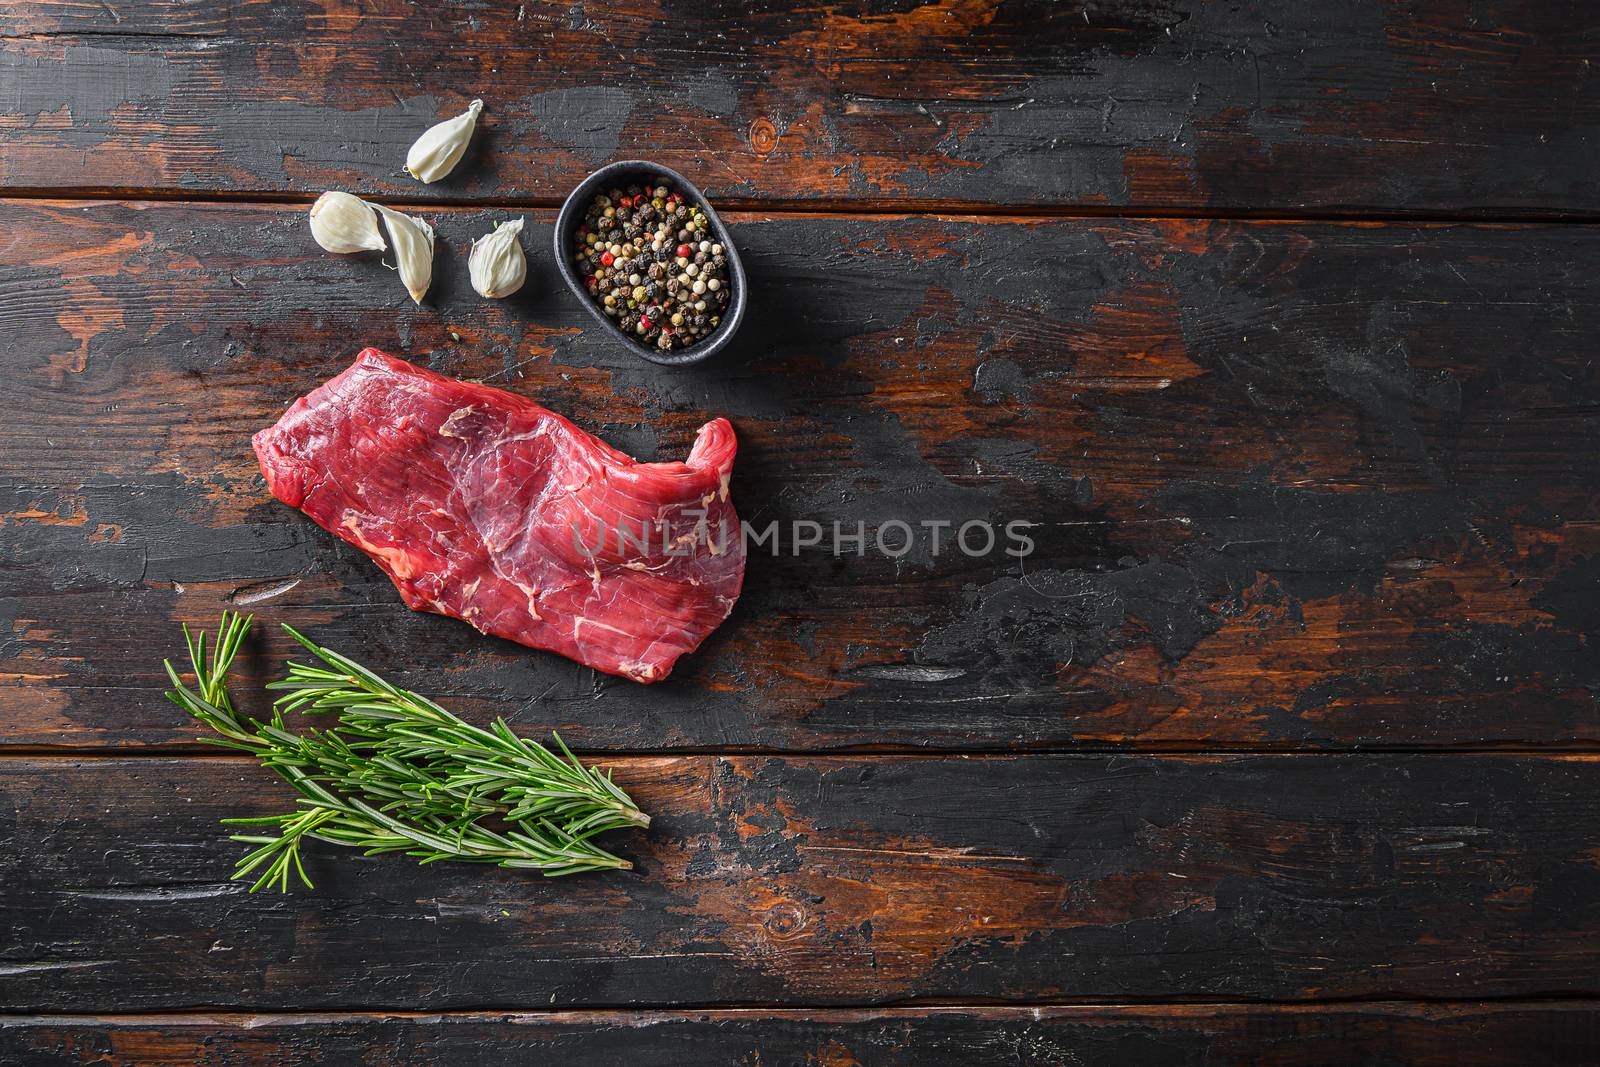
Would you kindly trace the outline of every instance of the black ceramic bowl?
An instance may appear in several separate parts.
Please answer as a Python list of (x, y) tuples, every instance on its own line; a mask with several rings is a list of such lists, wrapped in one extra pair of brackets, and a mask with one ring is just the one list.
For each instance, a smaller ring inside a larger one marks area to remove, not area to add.
[[(587, 311), (618, 341), (640, 358), (663, 366), (683, 366), (705, 361), (727, 346), (741, 323), (747, 303), (746, 277), (733, 239), (709, 201), (693, 183), (670, 168), (638, 159), (612, 163), (591, 174), (568, 196), (560, 212), (554, 229), (555, 255), (562, 277)], [(633, 184), (665, 184), (700, 203), (714, 233), (711, 239), (723, 246), (728, 268), (729, 300), (720, 324), (710, 336), (686, 348), (666, 351), (644, 344), (623, 331), (592, 297), (572, 261), (576, 229), (583, 223), (590, 200), (609, 188)]]

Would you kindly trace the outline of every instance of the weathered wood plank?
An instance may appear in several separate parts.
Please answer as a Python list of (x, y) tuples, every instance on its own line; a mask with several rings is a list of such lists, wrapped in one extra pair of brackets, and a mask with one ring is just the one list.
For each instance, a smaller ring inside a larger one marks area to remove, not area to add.
[(368, 1064), (374, 1067), (469, 1067), (551, 1056), (593, 1067), (752, 1063), (941, 1067), (1071, 1064), (1075, 1067), (1269, 1067), (1305, 1067), (1357, 1063), (1370, 1067), (1492, 1067), (1535, 1062), (1545, 1067), (1592, 1064), (1600, 1047), (1600, 1007), (1588, 1000), (1504, 1004), (1216, 1005), (993, 1007), (856, 1010), (709, 1010), (683, 1014), (642, 1011), (427, 1015), (200, 1015), (0, 1018), (0, 1055), (34, 1067), (92, 1062), (114, 1067), (193, 1067), (197, 1064), (263, 1065)]
[(224, 839), (218, 818), (281, 808), (287, 792), (251, 763), (226, 759), (1, 760), (0, 1001), (14, 1011), (125, 1011), (182, 1007), (392, 1009), (890, 1003), (908, 998), (1008, 999), (1193, 997), (1286, 1000), (1423, 995), (1448, 998), (1600, 993), (1600, 859), (1600, 757), (1324, 756), (1248, 757), (633, 758), (617, 762), (616, 776), (656, 818), (651, 831), (612, 839), (636, 871), (571, 880), (314, 848), (308, 859), (319, 889), (287, 898), (248, 894), (227, 878), (240, 847)]
[[(482, 302), (467, 289), (460, 251), (498, 215), (435, 212), (444, 246), (429, 307), (414, 310), (390, 270), (318, 252), (297, 208), (0, 204), (0, 372), (0, 745), (148, 745), (194, 738), (160, 694), (179, 620), (208, 625), (230, 604), (297, 626), (474, 715), (498, 712), (532, 728), (559, 726), (582, 748), (1134, 745), (1306, 746), (1591, 743), (1600, 738), (1593, 561), (1600, 548), (1600, 385), (1592, 350), (1600, 329), (1600, 248), (1585, 227), (1392, 227), (1239, 223), (738, 217), (735, 224), (754, 280), (752, 316), (732, 361), (687, 372), (646, 367), (611, 349), (554, 279), (543, 220), (530, 230), (533, 280), (512, 302)], [(1041, 522), (1028, 560), (945, 552), (933, 557), (925, 529), (912, 556), (755, 555), (735, 617), (666, 684), (642, 689), (405, 609), (375, 567), (264, 492), (247, 439), (367, 343), (529, 394), (639, 455), (678, 456), (711, 413), (731, 416), (742, 439), (733, 495), (752, 523)], [(272, 635), (242, 677), (261, 681), (288, 648)]]
[[(1593, 75), (1600, 11), (1583, 0), (1490, 0), (1419, 5), (1380, 0), (1219, 4), (1190, 0), (1040, 4), (953, 0), (924, 4), (783, 4), (770, 7), (634, 0), (573, 8), (569, 3), (288, 3), (277, 0), (87, 3), (45, 0), (0, 10), (0, 185), (10, 188), (314, 193), (328, 187), (430, 197), (561, 197), (589, 171), (613, 158), (652, 157), (694, 176), (713, 196), (759, 201), (861, 201), (1241, 210), (1600, 211), (1600, 89)], [(422, 129), (477, 96), (488, 101), (486, 137), (462, 176), (424, 189), (401, 172), (406, 147)]]

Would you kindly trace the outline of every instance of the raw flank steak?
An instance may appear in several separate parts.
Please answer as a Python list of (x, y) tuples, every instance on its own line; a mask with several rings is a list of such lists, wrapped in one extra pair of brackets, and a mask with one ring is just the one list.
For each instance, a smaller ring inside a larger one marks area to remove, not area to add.
[(272, 494), (368, 554), (389, 575), (407, 606), (464, 620), (482, 632), (559, 653), (590, 667), (648, 683), (667, 677), (679, 657), (695, 649), (729, 615), (741, 588), (746, 558), (738, 518), (727, 496), (736, 443), (730, 423), (718, 417), (702, 427), (686, 462), (639, 463), (536, 403), (508, 392), (442, 376), (366, 347), (346, 370), (295, 402), (275, 426), (257, 433), (252, 442)]

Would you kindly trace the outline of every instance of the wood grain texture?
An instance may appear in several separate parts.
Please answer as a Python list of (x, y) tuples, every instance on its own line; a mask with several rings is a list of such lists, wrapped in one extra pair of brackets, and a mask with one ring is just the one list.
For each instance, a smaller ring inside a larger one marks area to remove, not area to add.
[(0, 1018), (0, 1063), (44, 1067), (91, 1062), (112, 1067), (208, 1067), (212, 1065), (454, 1067), (545, 1062), (545, 1056), (593, 1067), (666, 1067), (670, 1065), (815, 1064), (821, 1067), (1039, 1067), (1224, 1067), (1491, 1067), (1535, 1063), (1545, 1066), (1593, 1064), (1600, 1053), (1600, 1009), (1592, 1000), (1506, 1004), (1216, 1005), (996, 1007), (854, 1010), (710, 1010), (684, 1014), (641, 1011), (431, 1015), (200, 1015)]
[[(46, 0), (0, 10), (0, 185), (11, 189), (311, 193), (330, 188), (436, 198), (560, 198), (595, 167), (616, 158), (651, 157), (691, 175), (715, 198), (767, 202), (900, 202), (1260, 211), (1600, 211), (1600, 89), (1592, 73), (1600, 11), (1584, 0), (1332, 0), (1241, 5), (1172, 0), (1048, 4), (962, 0), (755, 5), (678, 0), (517, 4), (154, 0), (98, 4)], [(477, 97), (487, 100), (485, 136), (458, 177), (424, 188), (402, 174), (405, 149), (418, 132)]]
[(615, 775), (655, 818), (649, 832), (609, 838), (638, 868), (615, 876), (561, 879), (314, 847), (307, 859), (318, 890), (281, 899), (226, 880), (241, 846), (225, 840), (218, 818), (281, 809), (286, 791), (250, 762), (225, 759), (0, 760), (0, 1003), (13, 1011), (121, 1011), (177, 1008), (412, 1009), (893, 1003), (911, 998), (982, 1000), (1210, 998), (1288, 1000), (1422, 995), (1457, 998), (1600, 993), (1593, 962), (1600, 947), (1600, 757), (1324, 756), (1244, 757), (684, 757), (617, 760)]
[[(1577, 0), (1027, 3), (950, 0), (759, 5), (650, 0), (574, 4), (309, 0), (43, 0), (0, 7), (0, 193), (0, 343), (0, 1013), (0, 1064), (682, 1063), (1212, 1065), (1600, 1063), (1600, 757), (1535, 751), (1600, 743), (1594, 583), (1600, 578), (1600, 300), (1591, 227), (1224, 222), (1216, 216), (1551, 218), (1600, 212), (1600, 9)], [(670, 684), (647, 691), (404, 609), (369, 563), (266, 495), (246, 441), (365, 343), (533, 396), (645, 459), (679, 455), (706, 416), (732, 416), (743, 443), (733, 493), (747, 519), (878, 525), (892, 519), (1039, 523), (1029, 560), (956, 554), (755, 556), (739, 612)], [(317, 890), (287, 899), (242, 892), (219, 818), (280, 809), (286, 791), (247, 759), (178, 757), (197, 737), (158, 696), (179, 621), (208, 625), (225, 606), (260, 611), (264, 625), (240, 672), (251, 689), (288, 650), (271, 624), (284, 620), (463, 711), (602, 750), (657, 823), (612, 842), (639, 865), (624, 875), (566, 880), (313, 849)], [(688, 373), (645, 368), (609, 349), (559, 287), (536, 211), (531, 283), (513, 302), (482, 303), (465, 286), (464, 249), (515, 204), (547, 208), (598, 164), (630, 155), (658, 159), (696, 178), (732, 216), (755, 285), (753, 317), (730, 360)], [(429, 306), (415, 310), (378, 262), (321, 255), (304, 232), (303, 201), (330, 186), (427, 203), (444, 241)], [(490, 109), (461, 175), (424, 188), (399, 170), (410, 140), (478, 95)], [(1236, 749), (1300, 754), (1151, 756), (1148, 750)], [(144, 193), (166, 204), (39, 200)]]
[[(259, 611), (266, 640), (245, 662), (244, 682), (265, 680), (288, 649), (272, 624), (284, 620), (475, 717), (497, 712), (532, 730), (555, 726), (586, 750), (903, 745), (1000, 749), (1071, 745), (1324, 747), (1592, 743), (1600, 736), (1593, 586), (1600, 533), (1600, 381), (1593, 358), (1600, 249), (1584, 227), (1386, 226), (737, 216), (733, 223), (754, 279), (751, 318), (729, 362), (686, 372), (647, 367), (610, 348), (553, 276), (543, 218), (529, 230), (533, 280), (512, 302), (482, 302), (467, 290), (461, 251), (501, 215), (433, 212), (443, 244), (429, 306), (416, 310), (381, 263), (321, 254), (294, 207), (0, 203), (0, 248), (0, 419), (0, 745), (146, 746), (196, 737), (159, 695), (180, 620), (207, 626), (229, 605)], [(265, 493), (247, 439), (367, 344), (530, 395), (644, 458), (681, 456), (702, 420), (726, 413), (741, 436), (733, 499), (752, 523), (1037, 522), (1035, 554), (1017, 559), (932, 551), (927, 529), (906, 558), (756, 551), (736, 614), (669, 683), (646, 690), (404, 608), (371, 563)]]

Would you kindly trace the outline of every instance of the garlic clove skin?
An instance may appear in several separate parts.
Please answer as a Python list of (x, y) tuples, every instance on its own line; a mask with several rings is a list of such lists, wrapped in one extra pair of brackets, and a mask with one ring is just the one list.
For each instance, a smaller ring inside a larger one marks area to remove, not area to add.
[(469, 259), (469, 272), (473, 288), (483, 297), (494, 299), (510, 296), (521, 288), (526, 278), (526, 258), (519, 239), (525, 221), (520, 218), (499, 224), (493, 232), (474, 242)]
[(402, 280), (415, 303), (420, 305), (431, 283), (434, 253), (434, 231), (428, 223), (419, 218), (409, 216), (380, 205), (372, 205), (381, 215), (394, 247), (396, 262)]
[(473, 134), (478, 114), (483, 110), (483, 101), (474, 98), (466, 112), (456, 117), (434, 125), (418, 138), (408, 151), (405, 169), (410, 175), (424, 183), (432, 183), (448, 175), (459, 162)]
[(359, 198), (344, 192), (331, 191), (323, 193), (314, 203), (309, 212), (310, 225), (314, 238), (320, 247), (330, 252), (345, 254), (367, 251), (385, 251), (387, 246), (379, 230), (377, 217), (371, 206)]

